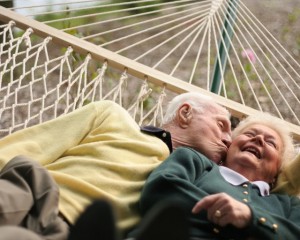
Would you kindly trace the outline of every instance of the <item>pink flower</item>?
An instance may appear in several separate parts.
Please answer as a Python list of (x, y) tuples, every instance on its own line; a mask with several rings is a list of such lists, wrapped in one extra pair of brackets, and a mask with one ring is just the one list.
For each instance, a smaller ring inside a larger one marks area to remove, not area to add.
[(256, 62), (256, 57), (253, 51), (251, 50), (253, 49), (247, 49), (243, 50), (241, 54), (243, 58), (249, 58), (249, 59), (254, 65)]

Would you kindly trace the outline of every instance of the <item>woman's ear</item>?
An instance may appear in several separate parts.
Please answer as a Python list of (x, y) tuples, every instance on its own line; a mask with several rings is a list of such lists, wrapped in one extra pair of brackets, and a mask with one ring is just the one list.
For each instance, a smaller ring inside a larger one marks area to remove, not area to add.
[(184, 104), (180, 106), (177, 112), (177, 115), (178, 125), (183, 128), (187, 128), (189, 125), (191, 121), (192, 117), (192, 108), (190, 104), (186, 103), (184, 103)]

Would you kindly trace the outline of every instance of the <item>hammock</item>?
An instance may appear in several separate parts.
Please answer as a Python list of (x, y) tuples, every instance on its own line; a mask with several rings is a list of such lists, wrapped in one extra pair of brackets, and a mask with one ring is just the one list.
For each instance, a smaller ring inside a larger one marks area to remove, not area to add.
[(18, 130), (56, 117), (69, 112), (92, 101), (107, 99), (115, 101), (127, 109), (139, 124), (148, 124), (159, 125), (162, 119), (164, 106), (174, 95), (188, 91), (196, 91), (211, 96), (220, 104), (227, 108), (234, 117), (241, 118), (258, 111), (269, 112), (286, 122), (291, 127), (296, 141), (300, 140), (300, 102), (299, 79), (300, 65), (271, 34), (250, 11), (242, 0), (211, 0), (195, 1), (191, 0), (159, 1), (145, 0), (125, 2), (121, 1), (73, 1), (65, 9), (49, 10), (51, 5), (25, 6), (34, 14), (25, 16), (17, 12), (22, 9), (11, 9), (0, 7), (0, 19), (3, 23), (0, 27), (0, 138)]

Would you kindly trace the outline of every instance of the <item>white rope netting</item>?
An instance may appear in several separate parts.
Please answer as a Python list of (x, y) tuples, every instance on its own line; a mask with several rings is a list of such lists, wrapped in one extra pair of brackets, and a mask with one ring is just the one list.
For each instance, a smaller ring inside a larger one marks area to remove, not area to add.
[[(157, 93), (158, 99), (157, 103), (150, 104), (151, 108), (145, 117), (144, 115), (148, 110), (141, 107), (149, 95), (150, 88), (146, 82), (138, 84), (139, 82), (129, 85), (132, 89), (137, 91), (141, 87), (141, 93), (137, 96), (132, 95), (131, 100), (125, 90), (128, 83), (128, 77), (125, 69), (123, 73), (108, 71), (106, 61), (101, 66), (92, 61), (90, 54), (80, 60), (80, 56), (76, 55), (71, 47), (63, 50), (53, 51), (54, 45), (51, 41), (51, 37), (46, 38), (39, 42), (32, 42), (32, 30), (29, 29), (20, 36), (15, 38), (13, 33), (14, 23), (10, 22), (9, 24), (0, 26), (3, 41), (0, 45), (0, 127), (0, 136), (4, 136), (14, 131), (48, 120), (69, 112), (90, 102), (102, 99), (109, 99), (127, 107), (134, 112), (133, 117), (141, 124), (148, 121), (156, 123), (153, 118), (157, 119), (162, 118), (157, 116), (156, 108), (161, 108), (162, 101), (161, 99), (162, 93)], [(148, 89), (145, 93), (143, 89)]]

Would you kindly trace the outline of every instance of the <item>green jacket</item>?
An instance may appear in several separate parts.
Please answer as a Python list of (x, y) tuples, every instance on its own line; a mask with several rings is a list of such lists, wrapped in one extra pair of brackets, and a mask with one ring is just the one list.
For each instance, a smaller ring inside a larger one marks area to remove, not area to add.
[[(264, 197), (260, 195), (259, 189), (248, 181), (238, 186), (234, 186), (227, 182), (222, 176), (217, 165), (209, 160), (201, 154), (189, 148), (178, 148), (150, 175), (144, 187), (141, 198), (140, 205), (143, 214), (159, 202), (167, 199), (176, 197), (181, 199), (183, 207), (189, 212), (190, 230), (190, 236), (195, 237), (213, 239), (244, 239), (248, 237), (265, 240), (268, 239), (272, 240), (277, 239), (293, 240), (299, 239), (300, 233), (300, 200), (296, 197), (291, 197), (287, 195), (273, 194)], [(227, 226), (223, 228), (215, 225), (207, 220), (206, 213), (207, 212), (203, 211), (196, 215), (190, 213), (194, 204), (205, 196), (223, 191), (236, 199), (246, 203), (250, 208), (252, 212), (252, 220), (249, 227), (242, 229), (237, 229), (232, 226)]]

